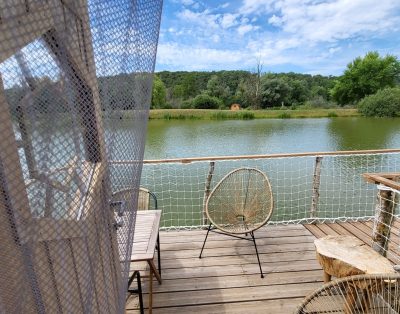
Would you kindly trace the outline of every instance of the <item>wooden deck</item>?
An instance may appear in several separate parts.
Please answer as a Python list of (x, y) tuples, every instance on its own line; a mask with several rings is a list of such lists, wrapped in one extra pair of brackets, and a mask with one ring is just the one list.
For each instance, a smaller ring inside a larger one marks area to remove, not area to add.
[[(202, 260), (198, 258), (205, 232), (201, 230), (164, 232), (160, 233), (162, 264), (162, 286), (154, 282), (153, 313), (292, 313), (303, 298), (321, 285), (323, 276), (321, 268), (316, 260), (313, 242), (315, 238), (331, 234), (352, 234), (370, 245), (372, 222), (351, 223), (306, 225), (268, 226), (256, 231), (257, 243), (265, 275), (264, 279), (260, 278), (258, 264), (252, 243), (222, 235), (211, 233), (205, 247)], [(137, 313), (137, 303), (132, 296), (126, 304), (127, 313)], [(147, 283), (144, 279), (144, 291), (147, 292)], [(145, 293), (144, 298), (146, 307), (147, 297)]]

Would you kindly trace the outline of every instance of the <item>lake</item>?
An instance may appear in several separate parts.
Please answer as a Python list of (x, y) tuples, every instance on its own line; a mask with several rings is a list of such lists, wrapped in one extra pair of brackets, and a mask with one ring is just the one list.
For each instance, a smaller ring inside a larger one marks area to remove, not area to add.
[[(145, 153), (145, 159), (179, 158), (184, 157), (242, 155), (281, 153), (400, 148), (400, 119), (338, 118), (321, 118), (314, 119), (225, 120), (221, 121), (199, 120), (153, 120), (149, 121)], [(376, 185), (366, 183), (362, 178), (362, 174), (366, 172), (400, 171), (400, 153), (389, 154), (352, 155), (342, 156), (324, 156), (322, 163), (317, 217), (324, 221), (331, 218), (344, 220), (362, 217), (371, 217), (374, 213), (374, 206), (376, 198)], [(163, 210), (163, 227), (190, 226), (202, 225), (202, 217), (205, 183), (210, 167), (209, 160), (187, 164), (178, 163), (144, 164), (141, 184), (154, 192), (158, 197), (159, 205)], [(305, 157), (261, 159), (228, 160), (216, 162), (211, 184), (211, 189), (228, 172), (241, 167), (251, 167), (259, 169), (267, 174), (271, 182), (275, 200), (275, 211), (271, 220), (277, 222), (299, 222), (309, 217), (312, 198), (313, 175), (316, 156)]]
[(145, 159), (157, 159), (183, 157), (214, 156), (221, 155), (243, 155), (281, 153), (350, 150), (400, 148), (400, 119), (380, 118), (330, 118), (308, 119), (271, 119), (249, 120), (225, 120), (221, 121), (209, 120), (149, 120), (145, 152)]

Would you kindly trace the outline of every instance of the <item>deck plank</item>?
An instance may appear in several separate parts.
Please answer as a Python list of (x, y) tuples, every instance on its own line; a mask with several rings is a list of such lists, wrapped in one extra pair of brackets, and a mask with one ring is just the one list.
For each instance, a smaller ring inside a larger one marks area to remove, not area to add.
[[(225, 289), (201, 290), (193, 292), (194, 291), (172, 292), (160, 293), (154, 296), (153, 308), (196, 305), (202, 305), (224, 303), (229, 303), (251, 301), (271, 300), (278, 299), (300, 298), (306, 296), (316, 289), (321, 286), (321, 282), (313, 282), (311, 283), (299, 283), (279, 285), (270, 286), (269, 288), (265, 286), (249, 286)], [(145, 308), (147, 303), (147, 297), (145, 297)], [(129, 310), (129, 301), (127, 307)]]
[[(197, 314), (218, 314), (222, 313), (239, 314), (245, 313), (260, 314), (270, 313), (283, 314), (292, 313), (295, 308), (300, 304), (303, 298), (294, 298), (290, 299), (279, 299), (273, 300), (251, 301), (246, 302), (224, 303), (195, 306), (182, 306), (165, 308), (153, 309), (153, 313), (158, 314), (174, 314), (194, 312)], [(140, 312), (137, 310), (127, 310), (126, 314), (136, 314)]]
[[(280, 314), (293, 312), (304, 297), (322, 285), (323, 272), (315, 257), (314, 239), (322, 236), (343, 234), (355, 236), (370, 245), (372, 228), (371, 222), (346, 222), (321, 224), (268, 226), (255, 233), (265, 278), (260, 278), (258, 265), (252, 242), (213, 233), (209, 236), (201, 260), (198, 256), (205, 236), (206, 230), (160, 232), (163, 284), (159, 285), (154, 281), (153, 313), (275, 313)], [(137, 302), (128, 299), (126, 306), (127, 313), (137, 313)], [(148, 280), (144, 279), (143, 284), (145, 307), (147, 307)], [(392, 234), (394, 244), (400, 243), (398, 228)], [(400, 226), (400, 222), (395, 221)]]
[(317, 224), (307, 224), (309, 225), (305, 225), (305, 228), (313, 234), (316, 238), (320, 238), (326, 236), (327, 234), (320, 229)]
[[(216, 266), (235, 265), (242, 264), (247, 262), (256, 262), (254, 258), (250, 258), (250, 261), (248, 257), (240, 255), (241, 256), (215, 256), (211, 258), (207, 255), (200, 259), (198, 258), (191, 258), (179, 262), (184, 263), (185, 268), (191, 267), (212, 266)], [(308, 250), (289, 252), (285, 252), (265, 253), (260, 254), (260, 258), (263, 263), (270, 263), (299, 260), (315, 260), (315, 253), (314, 249), (310, 249), (312, 250)], [(163, 269), (180, 268), (182, 267), (182, 264), (178, 264), (176, 260), (172, 259), (162, 259), (162, 265)], [(254, 257), (254, 251), (253, 254), (248, 254)]]

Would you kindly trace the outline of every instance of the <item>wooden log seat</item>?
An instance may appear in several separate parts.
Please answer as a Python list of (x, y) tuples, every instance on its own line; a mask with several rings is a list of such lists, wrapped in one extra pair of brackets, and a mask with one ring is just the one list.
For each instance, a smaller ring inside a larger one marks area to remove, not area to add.
[(366, 274), (396, 273), (390, 261), (378, 253), (365, 243), (355, 237), (347, 235), (331, 236), (329, 235), (323, 238), (317, 239), (314, 242), (316, 249), (317, 258), (324, 271), (324, 281), (329, 282), (332, 276), (339, 278), (355, 275)]

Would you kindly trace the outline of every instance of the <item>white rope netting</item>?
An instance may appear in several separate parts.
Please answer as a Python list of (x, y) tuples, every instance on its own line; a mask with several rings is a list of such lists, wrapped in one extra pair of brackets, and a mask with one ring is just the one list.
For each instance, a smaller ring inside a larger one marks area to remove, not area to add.
[[(162, 224), (164, 229), (185, 228), (195, 228), (205, 225), (204, 218), (204, 208), (206, 196), (225, 175), (236, 168), (247, 167), (255, 168), (265, 173), (269, 178), (272, 188), (275, 205), (273, 214), (269, 223), (302, 223), (314, 221), (325, 222), (373, 219), (375, 202), (375, 186), (364, 181), (362, 174), (367, 173), (396, 172), (400, 171), (400, 152), (388, 153), (358, 154), (355, 150), (353, 154), (319, 156), (315, 155), (296, 157), (285, 157), (231, 160), (210, 160), (192, 161), (191, 163), (171, 162), (144, 163), (141, 185), (154, 192), (157, 197), (159, 206), (163, 211)], [(112, 165), (112, 169), (124, 169), (124, 161)], [(124, 188), (122, 179), (118, 188)]]

